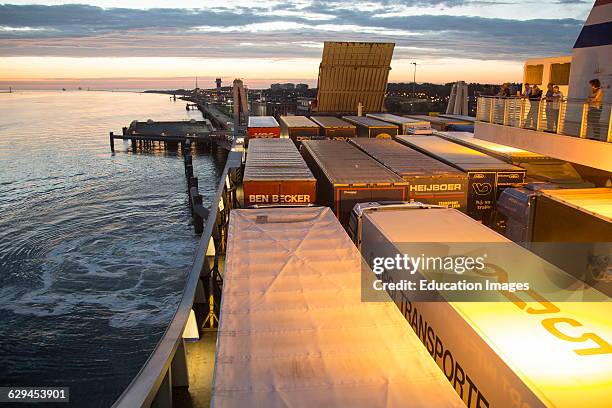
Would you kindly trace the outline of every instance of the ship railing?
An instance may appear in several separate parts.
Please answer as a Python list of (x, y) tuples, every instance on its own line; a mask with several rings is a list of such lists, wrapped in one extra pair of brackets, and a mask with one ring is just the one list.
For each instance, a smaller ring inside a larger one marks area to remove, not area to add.
[(196, 252), (192, 266), (187, 277), (178, 307), (164, 334), (138, 373), (124, 391), (114, 403), (112, 408), (147, 408), (151, 407), (172, 408), (172, 388), (177, 387), (185, 387), (189, 385), (185, 347), (183, 336), (189, 319), (194, 317), (193, 308), (197, 292), (207, 303), (211, 292), (214, 296), (214, 311), (219, 316), (220, 285), (222, 281), (217, 267), (219, 254), (225, 251), (225, 238), (230, 209), (237, 206), (235, 188), (240, 177), (240, 165), (242, 161), (242, 153), (234, 141), (219, 182)]
[(514, 127), (539, 131), (606, 142), (612, 142), (612, 103), (594, 104), (585, 99), (567, 99), (547, 101), (546, 99), (535, 101), (520, 97), (501, 97), (479, 96), (477, 100), (477, 112), (476, 117), (479, 121)]

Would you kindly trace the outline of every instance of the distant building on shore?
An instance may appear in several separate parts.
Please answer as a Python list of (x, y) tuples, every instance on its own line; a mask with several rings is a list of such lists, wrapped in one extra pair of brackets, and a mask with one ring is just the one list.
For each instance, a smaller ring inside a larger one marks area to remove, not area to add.
[(289, 90), (293, 90), (297, 88), (296, 87), (294, 83), (273, 83), (275, 84), (271, 84), (270, 89), (273, 91)]

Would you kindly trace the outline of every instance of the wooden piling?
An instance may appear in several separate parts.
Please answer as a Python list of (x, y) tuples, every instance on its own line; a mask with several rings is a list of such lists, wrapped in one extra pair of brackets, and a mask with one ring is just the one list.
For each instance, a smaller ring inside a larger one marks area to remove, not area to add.
[(192, 176), (193, 178), (193, 166), (192, 155), (188, 154), (184, 156), (185, 174), (185, 175), (188, 181)]
[(193, 217), (194, 233), (200, 234), (203, 232), (204, 220), (201, 215), (203, 207), (202, 202), (202, 196), (198, 193), (198, 189), (195, 187), (191, 187), (190, 192), (190, 196), (192, 204), (193, 212)]
[(190, 191), (192, 187), (200, 188), (199, 187), (198, 178), (196, 177), (190, 177), (188, 180), (188, 187)]
[(113, 153), (115, 152), (114, 145), (114, 132), (110, 132), (110, 144), (111, 152)]
[(132, 152), (136, 152), (137, 148), (137, 140), (134, 138), (132, 138), (131, 141), (132, 148)]
[(193, 217), (194, 215), (194, 211), (193, 202), (191, 194), (192, 194), (192, 189), (195, 188), (196, 193), (199, 189), (199, 185), (197, 177), (191, 177), (187, 179), (188, 188), (187, 190), (189, 206)]

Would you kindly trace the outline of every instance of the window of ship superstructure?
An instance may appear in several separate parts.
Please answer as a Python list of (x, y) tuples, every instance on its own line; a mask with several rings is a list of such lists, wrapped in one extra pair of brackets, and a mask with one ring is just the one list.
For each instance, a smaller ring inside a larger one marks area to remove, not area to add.
[(569, 79), (570, 69), (571, 63), (555, 63), (551, 64), (550, 73), (550, 82), (556, 85), (569, 85)]
[(527, 65), (525, 68), (525, 83), (541, 85), (543, 76), (543, 67), (542, 63), (537, 65)]

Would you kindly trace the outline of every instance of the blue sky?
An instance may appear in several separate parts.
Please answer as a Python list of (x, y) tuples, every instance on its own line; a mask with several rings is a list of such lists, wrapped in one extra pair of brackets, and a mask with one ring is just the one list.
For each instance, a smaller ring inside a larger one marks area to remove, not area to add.
[[(423, 68), (419, 79), (442, 82), (479, 75), (490, 80), (517, 80), (523, 60), (533, 57), (561, 55), (569, 52), (592, 5), (591, 1), (561, 0), (523, 1), (513, 0), (369, 0), (364, 2), (343, 0), (261, 1), (130, 1), (108, 0), (82, 1), (77, 4), (61, 1), (13, 1), (0, 5), (0, 78), (54, 78), (159, 77), (199, 75), (205, 77), (238, 76), (257, 81), (291, 79), (315, 82), (323, 40), (383, 41), (395, 43), (392, 79), (408, 81), (410, 61), (418, 61)], [(119, 57), (123, 66), (115, 67)]]

